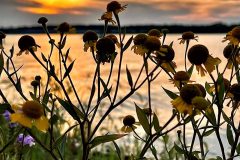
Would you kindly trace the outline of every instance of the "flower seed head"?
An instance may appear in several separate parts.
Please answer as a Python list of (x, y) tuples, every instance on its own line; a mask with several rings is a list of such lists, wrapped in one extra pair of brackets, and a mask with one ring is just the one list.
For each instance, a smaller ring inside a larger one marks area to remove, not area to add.
[(191, 31), (187, 31), (189, 32), (184, 32), (182, 35), (182, 39), (187, 40), (194, 39), (195, 37), (193, 32)]
[(83, 34), (83, 42), (96, 41), (98, 40), (98, 36), (96, 32), (94, 31), (89, 30), (87, 31)]
[(200, 96), (201, 94), (201, 92), (197, 86), (193, 84), (186, 84), (185, 86), (181, 88), (180, 93), (181, 98), (182, 98), (186, 103), (191, 104), (192, 99), (197, 96)]
[(117, 38), (114, 34), (110, 34), (110, 35), (105, 36), (110, 39), (114, 42), (114, 44), (118, 43), (118, 39)]
[(43, 25), (47, 23), (48, 21), (49, 20), (45, 17), (41, 17), (38, 19), (38, 23)]
[(33, 80), (31, 83), (32, 86), (35, 87), (39, 86), (40, 84), (40, 82), (36, 80)]
[(204, 98), (200, 96), (197, 96), (192, 99), (192, 103), (195, 107), (196, 109), (200, 110), (204, 110), (209, 106), (209, 102)]
[(122, 7), (120, 3), (116, 1), (113, 1), (107, 4), (107, 12), (114, 12), (118, 10), (121, 10)]
[(187, 72), (183, 71), (179, 71), (175, 73), (174, 76), (174, 80), (179, 81), (188, 81), (190, 78), (189, 74)]
[(234, 46), (230, 44), (226, 46), (223, 51), (224, 57), (227, 59), (231, 58), (232, 52), (233, 54)]
[(151, 29), (148, 33), (149, 36), (154, 36), (159, 38), (163, 35), (162, 34), (158, 29)]
[(158, 38), (154, 36), (148, 36), (144, 44), (144, 45), (148, 50), (153, 51), (161, 49), (160, 48), (161, 43), (160, 42), (159, 38)]
[(125, 126), (132, 126), (135, 122), (135, 118), (133, 116), (129, 115), (127, 116), (125, 116), (123, 120), (124, 127)]
[(238, 39), (240, 39), (240, 26), (236, 26), (238, 27), (234, 27), (232, 30), (232, 36)]
[(36, 119), (40, 118), (43, 114), (43, 106), (38, 102), (33, 100), (31, 101), (26, 101), (22, 106), (22, 110), (25, 115), (30, 118)]
[(206, 46), (199, 44), (193, 46), (189, 49), (188, 54), (188, 58), (191, 63), (196, 65), (200, 65), (206, 62), (207, 59), (209, 55), (209, 52)]
[(35, 76), (35, 80), (40, 81), (41, 80), (41, 76), (40, 75), (36, 75), (38, 76)]
[(240, 101), (240, 85), (236, 83), (236, 84), (231, 85), (230, 90), (229, 88), (229, 92), (233, 94), (234, 98), (234, 100), (239, 101)]
[(109, 38), (105, 37), (100, 39), (99, 39), (96, 44), (97, 51), (100, 53), (109, 54), (111, 54), (115, 52), (115, 46), (114, 42)]
[(61, 32), (59, 33), (64, 33), (69, 32), (71, 27), (70, 26), (67, 22), (64, 22), (62, 23), (58, 26), (57, 31)]
[(32, 47), (37, 45), (36, 44), (36, 43), (33, 37), (28, 35), (25, 35), (21, 37), (18, 42), (18, 47), (19, 47), (21, 51), (28, 50)]
[(137, 34), (134, 38), (133, 41), (135, 45), (143, 45), (145, 42), (148, 36), (145, 34), (143, 33), (139, 33), (141, 34)]
[(161, 49), (155, 53), (157, 53), (157, 59), (165, 61), (170, 62), (173, 60), (175, 56), (175, 52), (174, 52), (173, 48), (167, 45), (163, 45), (159, 48)]

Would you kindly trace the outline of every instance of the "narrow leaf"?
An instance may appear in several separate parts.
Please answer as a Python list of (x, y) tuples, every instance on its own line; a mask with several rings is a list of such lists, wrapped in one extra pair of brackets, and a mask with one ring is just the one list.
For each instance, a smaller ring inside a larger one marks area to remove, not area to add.
[(183, 154), (186, 152), (181, 148), (175, 143), (174, 142), (174, 147), (175, 149), (178, 153)]
[(47, 62), (48, 61), (44, 54), (42, 53), (41, 52), (41, 56), (43, 60), (43, 61)]
[(187, 71), (190, 77), (191, 77), (194, 67), (194, 65), (190, 65), (192, 66), (187, 70), (189, 71)]
[(216, 129), (213, 129), (209, 130), (203, 133), (203, 137), (206, 137), (212, 134), (215, 130)]
[(143, 128), (147, 134), (150, 134), (150, 126), (148, 122), (147, 116), (146, 115), (142, 109), (136, 105), (136, 104), (135, 102), (136, 111), (139, 121)]
[(117, 155), (118, 155), (119, 160), (121, 160), (121, 151), (119, 147), (115, 141), (112, 141), (115, 147)]
[(154, 113), (153, 118), (153, 125), (156, 132), (159, 132), (161, 129), (157, 115)]
[(126, 70), (128, 82), (131, 88), (133, 87), (133, 82), (131, 74), (127, 66), (126, 65)]
[(231, 128), (231, 127), (228, 123), (227, 126), (227, 137), (228, 143), (232, 146), (234, 142), (233, 134)]
[(162, 86), (163, 89), (171, 99), (176, 99), (178, 97), (177, 94), (173, 93), (172, 91), (168, 90), (163, 87)]
[(76, 112), (73, 105), (70, 105), (68, 102), (61, 99), (57, 97), (57, 98), (59, 102), (64, 108), (72, 117), (74, 119), (78, 121), (80, 121), (80, 120), (77, 113)]
[(131, 36), (123, 48), (123, 52), (129, 47), (133, 39), (133, 36)]
[(90, 148), (93, 148), (100, 144), (113, 141), (118, 139), (128, 134), (111, 134), (113, 135), (109, 135), (99, 136), (95, 137), (90, 143), (91, 144)]
[(69, 67), (65, 70), (67, 71), (64, 73), (63, 79), (65, 79), (70, 73), (73, 67), (75, 60), (68, 66)]

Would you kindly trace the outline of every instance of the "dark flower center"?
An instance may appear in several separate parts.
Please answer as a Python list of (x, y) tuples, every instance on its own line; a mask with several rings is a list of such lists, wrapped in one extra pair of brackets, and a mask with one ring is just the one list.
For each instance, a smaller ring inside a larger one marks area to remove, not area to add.
[(192, 99), (197, 96), (200, 96), (201, 94), (201, 92), (199, 88), (195, 85), (191, 84), (189, 84), (185, 85), (185, 86), (181, 88), (180, 93), (181, 98), (186, 102), (186, 103), (191, 104)]
[(206, 62), (207, 59), (209, 55), (209, 51), (208, 51), (207, 47), (203, 46), (205, 45), (198, 44), (193, 46), (189, 49), (188, 54), (188, 58), (191, 63), (196, 65), (200, 65)]
[(122, 8), (120, 3), (116, 1), (111, 1), (113, 2), (108, 3), (107, 8), (107, 12), (116, 12), (114, 11), (118, 10)]
[(234, 46), (232, 45), (227, 45), (224, 49), (223, 51), (224, 57), (228, 59), (229, 58), (230, 58), (233, 52), (234, 48)]
[(98, 36), (96, 32), (94, 31), (88, 30), (90, 31), (86, 31), (83, 36), (83, 42), (96, 41), (98, 40)]
[(21, 37), (18, 42), (18, 45), (21, 51), (28, 50), (32, 47), (35, 46), (36, 46), (36, 42), (35, 42), (34, 38), (28, 35), (25, 35)]
[(131, 127), (135, 122), (135, 118), (133, 116), (129, 115), (125, 117), (124, 116), (123, 122), (124, 126), (130, 126)]
[(148, 36), (145, 34), (143, 33), (139, 33), (141, 34), (137, 34), (134, 38), (133, 41), (135, 45), (143, 45), (145, 42)]
[(157, 29), (151, 29), (148, 33), (149, 36), (154, 36), (159, 38), (160, 36), (161, 38), (161, 32)]
[(159, 50), (160, 49), (160, 45), (161, 45), (160, 41), (157, 37), (153, 36), (148, 36), (144, 44), (144, 45), (148, 50), (152, 51)]
[(238, 84), (233, 84), (230, 88), (229, 92), (233, 94), (234, 95), (234, 99), (237, 101), (240, 101), (240, 85)]
[(23, 113), (27, 116), (31, 118), (36, 119), (40, 118), (43, 114), (43, 107), (39, 102), (35, 101), (27, 101), (23, 104), (22, 109)]
[(158, 61), (159, 60), (161, 60), (165, 61), (170, 62), (174, 59), (175, 55), (175, 53), (173, 49), (171, 49), (173, 48), (167, 45), (162, 45), (164, 46), (161, 46), (159, 51), (156, 52), (157, 56)]
[(174, 80), (179, 81), (188, 81), (190, 78), (189, 74), (187, 72), (183, 71), (179, 71), (175, 73), (174, 76)]

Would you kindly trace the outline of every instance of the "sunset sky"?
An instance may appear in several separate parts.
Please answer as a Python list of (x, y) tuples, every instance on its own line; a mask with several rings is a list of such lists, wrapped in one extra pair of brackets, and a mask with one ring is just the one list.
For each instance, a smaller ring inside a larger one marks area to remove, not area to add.
[[(236, 23), (240, 23), (240, 0), (118, 0), (122, 4), (128, 4), (126, 11), (120, 14), (122, 24), (127, 25), (134, 25), (141, 24), (139, 25), (152, 24), (206, 24), (220, 22), (229, 24)], [(45, 16), (49, 19), (49, 23), (55, 25), (65, 21), (71, 24), (98, 24), (103, 23), (98, 21), (102, 13), (106, 10), (106, 6), (109, 0), (0, 0), (0, 27), (32, 26), (37, 24), (37, 19), (41, 16)]]

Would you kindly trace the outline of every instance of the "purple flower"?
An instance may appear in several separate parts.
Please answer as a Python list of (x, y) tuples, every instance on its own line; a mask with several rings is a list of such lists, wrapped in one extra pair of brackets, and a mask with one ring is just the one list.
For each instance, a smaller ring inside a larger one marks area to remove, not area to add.
[(17, 142), (21, 144), (23, 143), (24, 147), (25, 145), (29, 145), (30, 148), (31, 146), (35, 145), (35, 141), (30, 135), (24, 136), (22, 133), (18, 135)]
[(6, 109), (4, 113), (3, 114), (3, 115), (6, 121), (10, 121), (10, 117), (11, 113), (7, 110)]
[[(3, 112), (3, 117), (4, 117), (6, 121), (10, 122), (10, 117), (11, 113), (7, 110), (5, 110), (4, 114)], [(9, 127), (12, 128), (16, 127), (18, 125), (15, 123), (9, 123)]]

